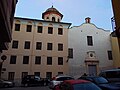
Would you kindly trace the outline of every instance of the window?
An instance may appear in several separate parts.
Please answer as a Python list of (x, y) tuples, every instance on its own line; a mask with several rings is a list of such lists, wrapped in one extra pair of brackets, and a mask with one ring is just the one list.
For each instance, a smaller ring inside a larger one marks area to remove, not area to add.
[(112, 51), (108, 51), (108, 58), (109, 60), (113, 60), (112, 53)]
[(36, 56), (35, 59), (35, 64), (41, 64), (41, 56)]
[(49, 19), (49, 17), (46, 18)]
[(15, 72), (8, 72), (8, 80), (14, 80)]
[(87, 36), (87, 40), (88, 46), (93, 46), (93, 43), (92, 36)]
[(32, 30), (32, 25), (27, 25), (27, 29), (26, 32), (31, 32)]
[(38, 26), (37, 32), (40, 33), (42, 33), (42, 29), (43, 27), (42, 26)]
[(10, 58), (10, 64), (16, 64), (16, 56), (12, 55)]
[(58, 44), (58, 51), (63, 51), (63, 44)]
[(48, 34), (53, 34), (53, 28), (52, 27), (48, 27)]
[(58, 76), (59, 75), (63, 74), (63, 72), (58, 72)]
[(34, 72), (34, 73), (35, 76), (39, 76), (40, 78), (40, 72)]
[(22, 78), (28, 75), (28, 72), (22, 72)]
[(70, 48), (68, 50), (68, 58), (73, 58), (73, 50), (74, 49)]
[(28, 64), (29, 62), (29, 56), (23, 56), (23, 64)]
[(55, 17), (52, 17), (52, 21), (55, 22)]
[(42, 46), (42, 42), (36, 42), (36, 50), (41, 50)]
[(15, 24), (15, 31), (20, 31), (20, 24)]
[(30, 49), (30, 41), (25, 41), (24, 49)]
[(46, 78), (47, 78), (51, 79), (52, 77), (52, 72), (46, 72)]
[(63, 29), (62, 28), (58, 28), (58, 35), (63, 35)]
[(52, 65), (52, 57), (47, 57), (47, 65)]
[(52, 50), (52, 43), (47, 43), (47, 50)]
[(13, 40), (12, 44), (12, 48), (17, 49), (18, 47), (18, 41), (14, 40)]
[(58, 57), (58, 65), (63, 65), (63, 57)]
[(60, 22), (60, 19), (58, 19), (58, 22)]

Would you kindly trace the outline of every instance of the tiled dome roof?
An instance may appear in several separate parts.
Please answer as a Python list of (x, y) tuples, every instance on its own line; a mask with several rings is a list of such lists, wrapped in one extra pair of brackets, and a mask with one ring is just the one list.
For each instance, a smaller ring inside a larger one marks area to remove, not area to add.
[(42, 18), (44, 18), (44, 15), (48, 13), (54, 13), (60, 15), (62, 19), (63, 16), (57, 9), (52, 6), (52, 7), (47, 9), (42, 15)]
[(52, 7), (47, 9), (46, 12), (59, 12), (57, 9), (52, 6)]

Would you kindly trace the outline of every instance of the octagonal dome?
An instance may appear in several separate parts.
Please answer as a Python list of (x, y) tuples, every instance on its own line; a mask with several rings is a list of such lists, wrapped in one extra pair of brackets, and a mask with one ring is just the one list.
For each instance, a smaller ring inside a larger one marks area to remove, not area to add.
[[(43, 19), (47, 20), (46, 17), (49, 18), (51, 18), (51, 15), (54, 16), (55, 20), (57, 18), (61, 20), (63, 16), (57, 9), (52, 6), (52, 7), (47, 9), (43, 14), (42, 12), (42, 19)], [(48, 20), (52, 21), (51, 19)]]

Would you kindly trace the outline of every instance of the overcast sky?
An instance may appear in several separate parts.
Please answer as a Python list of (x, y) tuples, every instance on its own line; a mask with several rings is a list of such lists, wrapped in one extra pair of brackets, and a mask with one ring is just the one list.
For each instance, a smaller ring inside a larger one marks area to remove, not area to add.
[(64, 15), (62, 21), (63, 22), (72, 23), (72, 26), (78, 26), (85, 22), (85, 18), (88, 17), (92, 18), (91, 19), (91, 23), (95, 24), (98, 28), (102, 28), (106, 30), (112, 30), (111, 19), (112, 15), (113, 17), (113, 12), (112, 7), (111, 0), (18, 0), (17, 6), (16, 7), (15, 16), (18, 17), (29, 18), (34, 19), (38, 19), (42, 20), (42, 13), (46, 11), (49, 8), (53, 6), (55, 8), (61, 13)]

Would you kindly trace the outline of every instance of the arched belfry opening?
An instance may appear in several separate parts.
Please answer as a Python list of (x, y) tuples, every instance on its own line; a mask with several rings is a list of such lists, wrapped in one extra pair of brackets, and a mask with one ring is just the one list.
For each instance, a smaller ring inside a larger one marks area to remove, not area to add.
[(62, 20), (63, 16), (57, 9), (52, 6), (52, 7), (47, 9), (43, 14), (42, 12), (42, 19), (46, 20), (47, 21), (60, 22)]
[(52, 21), (55, 22), (55, 17), (52, 17)]

